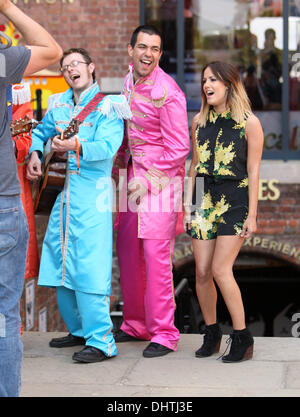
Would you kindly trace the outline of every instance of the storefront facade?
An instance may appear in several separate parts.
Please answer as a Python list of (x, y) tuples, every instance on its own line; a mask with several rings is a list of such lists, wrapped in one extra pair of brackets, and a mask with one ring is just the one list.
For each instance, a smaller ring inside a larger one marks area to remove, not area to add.
[[(121, 90), (123, 78), (128, 66), (127, 46), (132, 30), (141, 23), (153, 24), (162, 30), (164, 44), (164, 53), (160, 64), (178, 83), (186, 94), (190, 122), (200, 107), (201, 70), (205, 64), (213, 60), (223, 60), (236, 64), (243, 79), (254, 111), (262, 122), (265, 138), (259, 197), (258, 234), (245, 242), (235, 267), (237, 279), (241, 287), (246, 306), (248, 324), (253, 326), (255, 335), (269, 335), (290, 336), (291, 315), (300, 310), (299, 292), (300, 288), (300, 132), (300, 0), (125, 0), (15, 0), (15, 3), (40, 22), (52, 33), (65, 49), (76, 46), (87, 47), (95, 61), (97, 78), (104, 92), (116, 93)], [(177, 285), (186, 278), (194, 298), (190, 301), (194, 308), (180, 331), (197, 331), (201, 325), (201, 314), (196, 304), (194, 290), (194, 267), (190, 237), (183, 235), (177, 237), (174, 258), (174, 278)], [(55, 293), (51, 290), (38, 288), (34, 277), (34, 309), (33, 330), (62, 330), (63, 326), (56, 308)], [(121, 300), (118, 263), (115, 256), (113, 268), (113, 284), (112, 305), (115, 309)], [(37, 217), (38, 235), (41, 244), (47, 221)], [(22, 301), (22, 312), (25, 325), (28, 306), (25, 289)], [(226, 328), (228, 319), (221, 304), (220, 309), (221, 320)]]
[[(246, 241), (235, 264), (235, 274), (245, 300), (247, 323), (256, 336), (291, 336), (292, 319), (294, 314), (300, 310), (300, 302), (297, 295), (300, 289), (300, 183), (299, 179), (300, 165), (300, 1), (261, 0), (171, 0), (140, 0), (141, 22), (159, 26), (164, 36), (164, 55), (161, 61), (161, 67), (176, 79), (186, 94), (190, 122), (201, 106), (201, 70), (209, 61), (220, 60), (233, 63), (239, 70), (255, 113), (261, 121), (265, 136), (259, 195), (258, 230), (256, 235)], [(177, 286), (187, 278), (192, 294), (190, 310), (183, 307), (178, 299), (185, 320), (179, 320), (182, 331), (199, 331), (203, 324), (194, 289), (195, 276), (191, 240), (182, 234), (177, 240), (174, 256), (174, 275)], [(219, 319), (230, 332), (230, 319), (221, 301), (219, 307)]]

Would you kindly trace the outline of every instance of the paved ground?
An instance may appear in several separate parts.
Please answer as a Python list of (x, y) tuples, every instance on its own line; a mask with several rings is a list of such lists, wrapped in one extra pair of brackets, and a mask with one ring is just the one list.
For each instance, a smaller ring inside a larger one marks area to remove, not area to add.
[[(141, 352), (148, 342), (130, 342), (119, 344), (119, 355), (109, 360), (94, 364), (75, 363), (72, 359), (73, 352), (81, 350), (81, 347), (58, 349), (48, 347), (49, 340), (53, 337), (59, 337), (65, 334), (53, 333), (25, 332), (23, 336), (24, 350), (21, 397), (156, 397), (234, 397), (300, 397), (300, 338), (255, 338), (255, 354), (252, 360), (234, 364), (226, 364), (217, 359), (219, 355), (203, 359), (195, 358), (194, 352), (202, 342), (202, 335), (182, 335), (178, 351), (159, 358), (143, 359)], [(222, 337), (221, 354), (227, 348), (226, 336)]]

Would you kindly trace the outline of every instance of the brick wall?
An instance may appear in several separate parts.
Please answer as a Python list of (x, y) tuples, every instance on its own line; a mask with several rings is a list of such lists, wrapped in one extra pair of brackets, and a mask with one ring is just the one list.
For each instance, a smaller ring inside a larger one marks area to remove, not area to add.
[(300, 184), (278, 184), (277, 186), (280, 192), (280, 198), (274, 201), (268, 200), (259, 202), (258, 219), (258, 229), (256, 235), (256, 241), (254, 236), (251, 242), (246, 241), (242, 251), (247, 252), (254, 252), (272, 256), (296, 265), (300, 268)]
[(71, 47), (82, 47), (88, 49), (96, 64), (97, 77), (123, 77), (127, 70), (128, 64), (127, 44), (129, 43), (131, 33), (139, 23), (139, 0), (75, 0), (71, 1), (67, 0), (15, 0), (14, 2), (29, 15), (45, 27), (56, 39), (63, 49), (67, 49)]
[(300, 233), (300, 184), (282, 184), (277, 186), (280, 191), (280, 200), (270, 201), (271, 200), (263, 201), (265, 200), (259, 202), (259, 211), (258, 215), (259, 223), (258, 222), (259, 227), (257, 232), (261, 234), (272, 235), (280, 234), (281, 235), (285, 234), (290, 235), (296, 235)]

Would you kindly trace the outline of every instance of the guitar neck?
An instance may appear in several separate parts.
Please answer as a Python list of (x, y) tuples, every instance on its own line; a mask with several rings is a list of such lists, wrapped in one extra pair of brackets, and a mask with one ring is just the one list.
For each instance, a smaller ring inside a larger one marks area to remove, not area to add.
[(72, 119), (68, 126), (61, 135), (61, 140), (69, 139), (75, 135), (79, 132), (79, 126), (81, 122), (81, 121), (76, 119)]
[(29, 119), (28, 117), (23, 118), (25, 119), (16, 120), (12, 121), (10, 125), (10, 129), (12, 137), (25, 133), (27, 133), (32, 129), (36, 127), (37, 125), (41, 123), (33, 119)]

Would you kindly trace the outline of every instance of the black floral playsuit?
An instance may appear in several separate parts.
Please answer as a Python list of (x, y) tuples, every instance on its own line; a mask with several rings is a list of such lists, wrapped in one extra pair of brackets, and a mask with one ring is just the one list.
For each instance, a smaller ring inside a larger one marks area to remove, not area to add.
[[(230, 110), (220, 114), (210, 109), (206, 126), (202, 128), (198, 125), (196, 132), (197, 149), (199, 162), (196, 168), (197, 173), (193, 197), (193, 206), (191, 228), (188, 232), (192, 238), (203, 240), (213, 239), (220, 235), (237, 235), (241, 233), (244, 222), (248, 214), (248, 187), (247, 164), (247, 143), (245, 137), (246, 118), (240, 125), (231, 118)], [(204, 187), (202, 197), (197, 205), (197, 198), (201, 192), (197, 179), (204, 176)]]

